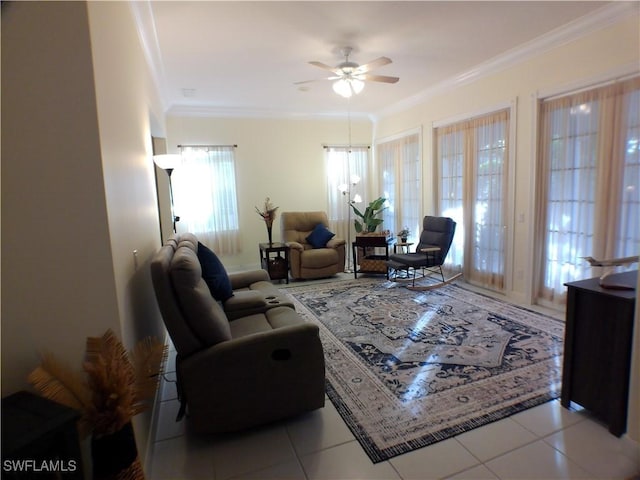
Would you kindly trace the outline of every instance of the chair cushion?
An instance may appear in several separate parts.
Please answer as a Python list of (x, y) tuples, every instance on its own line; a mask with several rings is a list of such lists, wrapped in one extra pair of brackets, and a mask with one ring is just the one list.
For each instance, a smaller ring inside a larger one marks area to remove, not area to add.
[(209, 288), (211, 295), (217, 300), (224, 302), (234, 295), (229, 277), (223, 265), (214, 252), (198, 241), (197, 248), (197, 256), (201, 266), (202, 272), (202, 277)]
[(306, 241), (310, 244), (315, 248), (325, 248), (328, 241), (332, 239), (336, 235), (330, 231), (322, 224), (317, 224), (314, 228), (312, 232), (306, 237)]
[(333, 249), (307, 249), (300, 256), (300, 263), (302, 268), (319, 269), (334, 265), (338, 262), (339, 255), (337, 251)]
[(268, 332), (274, 329), (273, 328), (265, 315), (260, 313), (241, 317), (230, 322), (230, 329), (232, 337), (235, 339), (262, 332)]
[(178, 247), (171, 261), (170, 272), (171, 279), (177, 299), (186, 322), (194, 333), (203, 344), (209, 346), (231, 339), (231, 333), (228, 320), (221, 306), (211, 295), (202, 277), (202, 271), (196, 253), (187, 247)]

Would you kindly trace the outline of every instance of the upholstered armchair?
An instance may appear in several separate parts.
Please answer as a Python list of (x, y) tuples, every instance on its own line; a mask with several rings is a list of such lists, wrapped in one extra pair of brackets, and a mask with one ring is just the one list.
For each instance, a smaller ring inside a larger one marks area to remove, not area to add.
[(290, 274), (293, 279), (310, 279), (328, 277), (344, 271), (345, 263), (345, 240), (337, 237), (328, 230), (328, 218), (325, 212), (318, 211), (314, 212), (282, 212), (281, 217), (281, 238), (290, 248)]

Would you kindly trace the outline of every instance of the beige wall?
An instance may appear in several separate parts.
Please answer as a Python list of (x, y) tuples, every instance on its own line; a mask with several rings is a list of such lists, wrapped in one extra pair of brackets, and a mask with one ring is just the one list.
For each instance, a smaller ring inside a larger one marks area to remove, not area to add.
[(511, 287), (508, 293), (518, 301), (529, 301), (531, 297), (530, 273), (533, 265), (531, 238), (533, 225), (533, 190), (535, 174), (534, 149), (535, 145), (536, 99), (540, 93), (549, 92), (558, 93), (589, 81), (603, 81), (609, 77), (614, 78), (621, 72), (638, 71), (640, 55), (638, 16), (636, 16), (530, 59), (519, 64), (465, 85), (454, 86), (435, 95), (409, 110), (380, 118), (374, 127), (376, 138), (381, 138), (401, 131), (419, 127), (423, 129), (424, 213), (435, 213), (434, 197), (428, 193), (435, 191), (433, 180), (433, 125), (488, 110), (496, 106), (514, 105), (516, 131), (514, 157), (511, 166), (513, 202), (510, 206), (509, 227), (513, 240), (507, 247), (511, 254), (508, 263), (512, 268), (507, 273)]
[[(262, 208), (265, 197), (270, 197), (275, 206), (279, 206), (278, 214), (284, 211), (327, 210), (327, 186), (323, 144), (342, 145), (349, 144), (347, 119), (257, 119), (177, 117), (170, 116), (167, 120), (168, 139), (167, 146), (169, 152), (178, 153), (177, 145), (199, 145), (206, 144), (221, 145), (236, 144), (236, 169), (239, 204), (240, 228), (242, 235), (242, 252), (234, 256), (221, 257), (228, 269), (259, 266), (258, 243), (268, 240), (264, 222), (256, 212), (254, 207)], [(367, 120), (352, 120), (352, 144), (371, 144), (371, 123)], [(280, 241), (280, 224), (277, 216), (273, 229), (273, 241)]]
[[(150, 138), (153, 129), (163, 130), (163, 114), (141, 51), (128, 2), (11, 2), (2, 6), (2, 154), (2, 396), (28, 387), (25, 375), (39, 363), (38, 352), (48, 350), (80, 371), (87, 336), (101, 335), (108, 328), (114, 329), (128, 348), (145, 335), (164, 335), (148, 272), (149, 258), (160, 243)], [(145, 456), (150, 415), (136, 417), (136, 435), (141, 455)]]
[[(112, 260), (110, 275), (114, 281), (117, 309), (117, 331), (126, 347), (130, 348), (143, 337), (152, 336), (164, 340), (165, 331), (158, 309), (149, 274), (150, 259), (160, 245), (160, 235), (154, 167), (152, 159), (152, 135), (164, 135), (164, 112), (141, 49), (129, 2), (87, 2), (91, 36), (103, 179), (102, 194), (106, 199), (109, 244)], [(136, 439), (143, 458), (146, 452), (151, 424), (151, 411), (135, 417)]]
[(99, 335), (109, 327), (119, 331), (119, 323), (102, 167), (86, 5), (82, 3), (14, 2), (2, 7), (2, 273), (2, 394), (6, 395), (27, 387), (26, 375), (39, 363), (38, 352), (48, 350), (80, 369), (87, 335)]

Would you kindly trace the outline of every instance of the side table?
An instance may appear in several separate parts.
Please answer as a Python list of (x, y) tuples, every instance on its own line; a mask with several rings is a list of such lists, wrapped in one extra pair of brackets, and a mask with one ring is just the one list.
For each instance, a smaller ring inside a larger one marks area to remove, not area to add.
[[(354, 278), (357, 278), (358, 273), (379, 274), (384, 274), (389, 280), (389, 274), (387, 264), (389, 257), (389, 248), (395, 240), (393, 238), (382, 235), (357, 235), (355, 240), (352, 244), (352, 250), (354, 262)], [(384, 249), (384, 255), (375, 253), (377, 248)]]
[(289, 258), (290, 248), (287, 244), (280, 242), (276, 242), (266, 243), (259, 243), (259, 250), (261, 267), (267, 271), (272, 280), (284, 280), (289, 284)]
[(413, 244), (413, 242), (399, 242), (395, 244), (394, 244), (393, 248), (394, 254), (399, 253), (401, 254), (406, 253), (410, 253), (410, 248)]

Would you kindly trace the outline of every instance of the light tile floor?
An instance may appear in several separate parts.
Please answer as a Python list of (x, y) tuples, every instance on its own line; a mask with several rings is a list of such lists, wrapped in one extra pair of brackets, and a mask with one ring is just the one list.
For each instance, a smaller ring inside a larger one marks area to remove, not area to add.
[[(328, 399), (324, 408), (289, 420), (237, 434), (203, 437), (190, 434), (183, 422), (175, 423), (178, 406), (173, 372), (168, 372), (163, 382), (151, 457), (148, 462), (147, 478), (151, 480), (182, 479), (328, 480), (358, 479), (362, 480), (479, 479), (640, 479), (640, 450), (638, 445), (627, 438), (616, 438), (602, 425), (583, 411), (570, 411), (553, 401), (427, 447), (422, 448), (377, 464), (372, 463)], [(168, 365), (175, 365), (171, 358)]]

